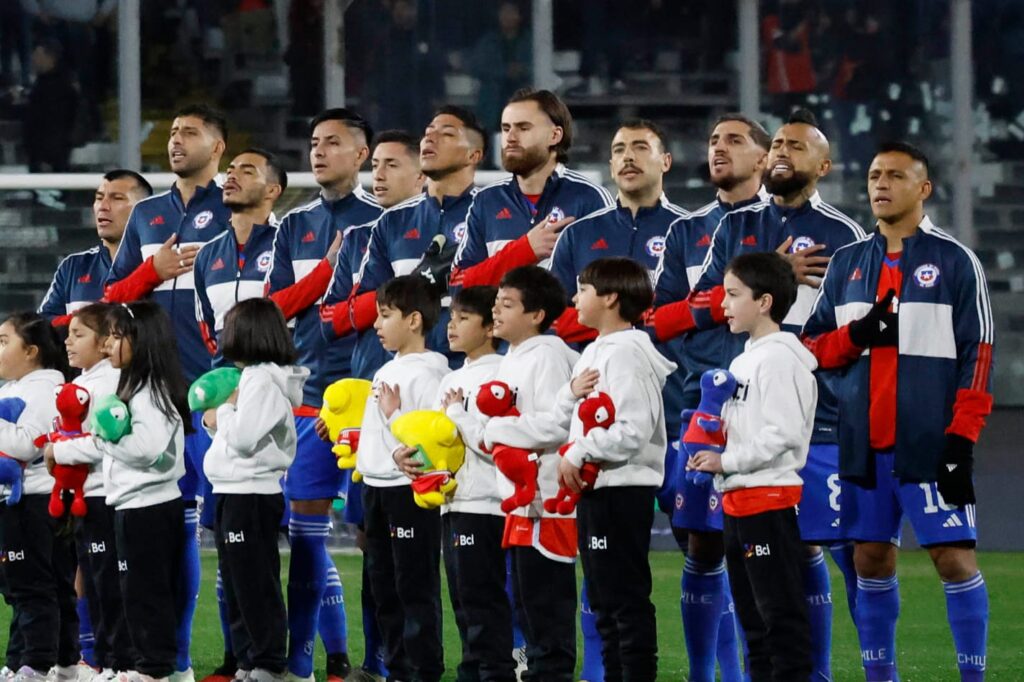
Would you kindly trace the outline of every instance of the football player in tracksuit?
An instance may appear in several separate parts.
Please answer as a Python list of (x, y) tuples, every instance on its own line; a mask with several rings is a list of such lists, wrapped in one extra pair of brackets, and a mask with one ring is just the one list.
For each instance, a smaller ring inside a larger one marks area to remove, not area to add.
[(38, 311), (42, 315), (50, 319), (56, 327), (68, 325), (72, 311), (100, 300), (103, 296), (103, 285), (125, 230), (131, 211), (137, 202), (152, 195), (152, 187), (141, 175), (131, 170), (115, 169), (106, 173), (95, 194), (92, 211), (97, 233), (101, 243), (86, 250), (68, 255), (60, 263)]
[[(420, 139), (402, 130), (387, 130), (377, 134), (371, 159), (372, 191), (382, 209), (388, 209), (421, 193), (426, 179), (420, 168)], [(373, 223), (352, 227), (345, 231), (331, 283), (321, 307), (321, 329), (328, 344), (339, 338), (334, 327), (333, 313), (337, 310), (342, 328), (349, 323), (347, 302), (356, 282), (360, 265), (366, 252)], [(364, 560), (362, 573), (361, 605), (364, 643), (364, 659), (361, 671), (387, 677), (382, 640), (376, 620), (376, 608)], [(357, 334), (352, 351), (350, 376), (371, 380), (375, 372), (391, 357), (381, 344), (375, 330), (370, 329)], [(356, 527), (356, 544), (361, 550), (365, 549), (364, 516), (362, 502), (362, 482), (349, 479), (343, 519)], [(354, 668), (353, 675), (361, 670)]]
[[(341, 236), (349, 227), (373, 221), (380, 213), (379, 204), (358, 185), (358, 171), (369, 156), (372, 129), (364, 119), (353, 111), (339, 108), (322, 111), (310, 123), (310, 163), (321, 192), (315, 200), (286, 214), (277, 230), (265, 289), (288, 317), (295, 316), (294, 338), (300, 364), (312, 372), (304, 387), (303, 405), (295, 410), (298, 441), (296, 460), (286, 476), (285, 491), (290, 507), (289, 533), (292, 549), (288, 587), (290, 645), (288, 669), (291, 675), (308, 680), (312, 676), (313, 648), (319, 612), (325, 620), (339, 613), (338, 609), (321, 610), (321, 600), (342, 603), (341, 583), (325, 545), (330, 531), (330, 511), (333, 499), (345, 496), (345, 475), (339, 470), (329, 444), (320, 439), (315, 428), (324, 390), (331, 381), (349, 375), (351, 348), (342, 343), (327, 343), (320, 330), (319, 302), (329, 285), (334, 264), (324, 255), (340, 247)], [(348, 672), (346, 623), (341, 619), (326, 626), (327, 677), (344, 677)]]
[[(644, 120), (626, 121), (616, 133), (611, 144), (610, 172), (618, 187), (618, 198), (615, 205), (606, 207), (571, 223), (561, 231), (548, 266), (571, 297), (576, 293), (578, 276), (591, 261), (610, 256), (627, 256), (643, 264), (653, 275), (664, 247), (666, 233), (671, 223), (687, 215), (684, 210), (669, 202), (663, 191), (663, 175), (671, 167), (671, 155), (667, 153), (665, 133), (655, 124)], [(577, 309), (570, 303), (555, 325), (556, 332), (567, 342), (588, 342), (596, 337), (596, 331), (577, 322)], [(678, 434), (682, 392), (682, 372), (672, 373), (665, 387), (666, 418), (673, 441)], [(581, 598), (581, 623), (587, 642), (598, 643), (598, 635), (585, 583)], [(585, 647), (582, 680), (601, 680), (599, 651), (593, 645)], [(670, 500), (674, 494), (673, 485), (665, 485)], [(674, 458), (674, 449), (669, 448), (665, 457)], [(670, 511), (671, 505), (663, 502), (662, 508)]]
[(974, 446), (992, 406), (991, 385), (993, 322), (984, 270), (975, 254), (927, 218), (923, 203), (931, 195), (927, 158), (917, 149), (901, 142), (882, 146), (868, 170), (868, 194), (878, 230), (869, 238), (841, 249), (833, 256), (805, 329), (805, 341), (824, 367), (840, 369), (837, 394), (842, 417), (839, 428), (843, 531), (856, 542), (854, 554), (857, 572), (856, 622), (866, 680), (896, 680), (895, 627), (900, 608), (895, 570), (902, 518), (907, 516), (921, 545), (928, 550), (942, 581), (961, 680), (974, 681), (984, 679), (988, 617), (988, 591), (977, 564), (974, 490), (972, 476)]
[[(666, 469), (666, 485), (672, 491), (672, 528), (687, 531), (686, 559), (682, 575), (680, 605), (691, 679), (695, 682), (713, 681), (717, 657), (723, 682), (736, 682), (742, 678), (737, 645), (737, 621), (724, 563), (721, 498), (711, 485), (699, 486), (686, 479), (683, 470), (685, 459), (675, 461), (678, 467)], [(708, 164), (711, 183), (717, 188), (717, 199), (674, 222), (669, 228), (662, 257), (656, 274), (655, 307), (687, 298), (700, 273), (714, 231), (725, 214), (768, 198), (761, 185), (771, 138), (758, 122), (738, 114), (726, 114), (717, 120), (708, 139)], [(697, 329), (670, 339), (659, 348), (682, 367), (668, 382), (682, 381), (681, 409), (695, 409), (700, 401), (700, 379), (705, 370), (726, 366), (721, 361), (722, 344), (730, 331), (723, 325), (703, 330)], [(666, 410), (671, 441), (679, 437), (678, 411)]]
[[(222, 201), (221, 190), (214, 180), (227, 143), (227, 123), (220, 113), (204, 105), (195, 105), (180, 109), (172, 122), (168, 144), (170, 168), (178, 177), (171, 189), (138, 202), (134, 207), (104, 286), (105, 299), (112, 302), (133, 301), (149, 295), (169, 314), (186, 382), (190, 382), (209, 368), (209, 357), (195, 319), (192, 267), (198, 247), (227, 229), (229, 214)], [(192, 678), (190, 657), (191, 623), (198, 595), (200, 570), (198, 553), (196, 495), (209, 495), (209, 486), (202, 473), (202, 458), (211, 441), (200, 427), (186, 437), (185, 475), (179, 482), (185, 502), (185, 556), (181, 590), (182, 608), (178, 620), (179, 651), (175, 672), (187, 681)], [(197, 427), (202, 414), (195, 413), (192, 420)]]
[[(865, 237), (862, 229), (848, 217), (822, 201), (816, 190), (817, 181), (830, 170), (829, 145), (810, 112), (799, 110), (773, 136), (764, 182), (773, 199), (749, 205), (726, 214), (716, 229), (701, 274), (689, 299), (660, 307), (655, 314), (655, 328), (660, 340), (696, 327), (707, 328), (720, 323), (724, 314), (722, 307), (724, 270), (733, 255), (774, 250), (785, 251), (799, 279), (798, 298), (783, 322), (783, 330), (799, 332), (811, 311), (823, 265), (836, 249)], [(809, 546), (804, 569), (805, 589), (810, 613), (815, 674), (827, 680), (830, 676), (832, 606), (828, 572), (819, 545), (834, 547), (833, 556), (845, 576), (848, 598), (852, 605), (852, 548), (843, 536), (839, 521), (837, 410), (834, 373), (818, 371), (819, 394), (814, 435), (806, 467), (801, 472), (805, 485), (798, 518), (803, 541)], [(743, 350), (745, 337), (735, 333), (724, 339), (720, 366), (725, 366)]]

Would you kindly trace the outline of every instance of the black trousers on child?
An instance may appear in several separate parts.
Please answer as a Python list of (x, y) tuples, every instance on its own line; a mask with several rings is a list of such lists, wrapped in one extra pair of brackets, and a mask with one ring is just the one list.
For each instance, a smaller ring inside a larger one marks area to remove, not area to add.
[(215, 536), (231, 632), (231, 644), (235, 656), (253, 667), (280, 674), (287, 671), (287, 618), (280, 578), (280, 558), (278, 546), (278, 535), (284, 508), (283, 494), (217, 494), (216, 500)]
[(115, 510), (115, 533), (125, 618), (135, 652), (135, 671), (156, 678), (166, 677), (174, 672), (177, 652), (176, 632), (177, 624), (177, 604), (184, 549), (184, 502), (180, 498), (147, 507)]
[(444, 670), (441, 630), (440, 585), (440, 515), (438, 509), (428, 510), (415, 505), (410, 486), (380, 487), (365, 485), (363, 491), (365, 520), (366, 550), (364, 555), (377, 608), (376, 616), (386, 651), (385, 663), (392, 678), (406, 682), (438, 682)]
[(21, 645), (19, 663), (44, 672), (54, 665), (67, 666), (75, 665), (79, 661), (78, 628), (74, 583), (76, 564), (72, 533), (66, 526), (66, 516), (56, 520), (48, 514), (49, 495), (32, 494), (23, 496), (18, 504), (6, 508), (2, 516), (4, 569), (11, 598), (14, 602)]
[(513, 591), (517, 615), (526, 643), (527, 669), (521, 677), (525, 682), (572, 682), (576, 659), (577, 584), (574, 563), (558, 561), (546, 557), (532, 547), (515, 546), (508, 549), (511, 556)]
[(462, 646), (462, 655), (457, 678), (459, 682), (477, 680), (484, 682), (514, 682), (516, 665), (512, 655), (513, 644), (511, 607), (505, 588), (507, 573), (506, 553), (502, 546), (504, 517), (477, 513), (450, 512), (442, 516), (443, 553), (450, 595)]
[(87, 513), (83, 519), (77, 537), (78, 561), (83, 577), (95, 639), (95, 653), (98, 665), (117, 671), (127, 671), (134, 667), (135, 656), (124, 615), (124, 606), (121, 593), (114, 526), (114, 510), (106, 504), (103, 496), (86, 497)]
[(654, 682), (657, 677), (657, 642), (655, 608), (651, 601), (652, 579), (648, 555), (656, 489), (652, 487), (629, 486), (596, 489), (581, 497), (577, 509), (578, 540), (591, 609), (596, 617), (596, 626), (601, 638), (606, 682)]
[(724, 516), (724, 537), (727, 566), (735, 607), (746, 636), (749, 652), (750, 675), (753, 682), (793, 682), (809, 679), (812, 671), (810, 628), (806, 602), (802, 587), (801, 564), (807, 550), (801, 541), (794, 507), (742, 517)]

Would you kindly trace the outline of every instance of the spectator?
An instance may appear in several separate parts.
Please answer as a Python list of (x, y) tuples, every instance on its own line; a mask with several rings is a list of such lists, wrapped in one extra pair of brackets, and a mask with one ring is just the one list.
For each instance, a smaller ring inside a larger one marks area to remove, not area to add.
[(25, 139), (29, 155), (29, 167), (31, 172), (60, 172), (68, 170), (68, 162), (72, 144), (72, 136), (78, 104), (78, 93), (72, 78), (63, 65), (61, 45), (54, 40), (49, 39), (39, 42), (32, 54), (32, 63), (37, 77), (29, 95), (25, 121)]
[(767, 70), (766, 79), (768, 92), (773, 95), (781, 95), (787, 110), (798, 103), (794, 97), (813, 92), (817, 84), (814, 70), (811, 41), (813, 15), (809, 0), (779, 0), (775, 8), (766, 10), (761, 24), (763, 45), (766, 53), (764, 59)]
[[(15, 85), (28, 88), (30, 81), (31, 21), (29, 16), (23, 9), (20, 0), (0, 0), (0, 87)], [(15, 78), (14, 65), (15, 55), (18, 59), (19, 69), (18, 76)]]
[(498, 126), (504, 105), (516, 91), (532, 83), (532, 37), (529, 31), (524, 29), (522, 13), (518, 3), (505, 0), (498, 9), (498, 29), (485, 34), (476, 46), (473, 61), (473, 74), (480, 82), (477, 107), (477, 113), (480, 120), (487, 127), (493, 129)]

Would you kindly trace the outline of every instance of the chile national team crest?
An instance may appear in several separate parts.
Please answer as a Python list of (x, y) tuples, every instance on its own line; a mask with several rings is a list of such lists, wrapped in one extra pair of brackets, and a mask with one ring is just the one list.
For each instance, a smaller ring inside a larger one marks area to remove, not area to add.
[(467, 224), (464, 220), (453, 227), (452, 231), (452, 235), (456, 242), (461, 244), (465, 236), (467, 229)]
[(810, 236), (799, 236), (794, 238), (794, 240), (789, 250), (789, 253), (795, 253), (806, 249), (815, 246), (815, 242)]
[(665, 237), (661, 236), (655, 236), (646, 241), (645, 247), (646, 253), (650, 256), (656, 258), (660, 258), (664, 251), (665, 247)]
[(565, 214), (563, 210), (556, 206), (552, 208), (552, 209), (548, 217), (548, 222), (557, 222), (562, 220), (565, 218)]
[(257, 268), (260, 273), (265, 273), (269, 270), (272, 259), (272, 251), (268, 250), (261, 253), (257, 259)]
[(195, 229), (200, 230), (208, 226), (213, 221), (213, 212), (209, 210), (204, 210), (196, 215), (192, 222)]
[(923, 264), (914, 270), (913, 277), (918, 286), (925, 288), (931, 288), (935, 286), (940, 276), (940, 269), (935, 264)]

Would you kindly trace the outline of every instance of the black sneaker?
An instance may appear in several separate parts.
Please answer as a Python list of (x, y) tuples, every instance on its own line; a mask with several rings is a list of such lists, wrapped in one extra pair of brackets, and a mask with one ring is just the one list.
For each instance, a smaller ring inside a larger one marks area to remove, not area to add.
[(347, 653), (341, 653), (337, 654), (328, 654), (326, 660), (326, 673), (328, 682), (343, 682), (349, 675), (351, 671), (351, 667)]

